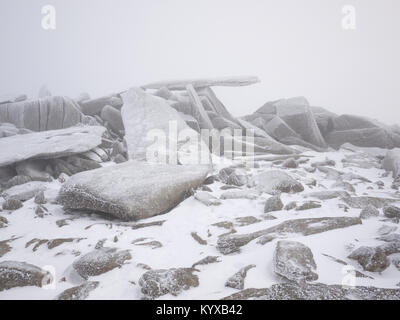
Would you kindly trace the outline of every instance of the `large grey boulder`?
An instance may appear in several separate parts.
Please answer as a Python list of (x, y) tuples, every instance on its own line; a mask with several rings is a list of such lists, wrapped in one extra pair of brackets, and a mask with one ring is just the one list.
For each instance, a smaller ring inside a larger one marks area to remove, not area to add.
[(193, 287), (199, 287), (199, 281), (197, 275), (193, 275), (194, 269), (190, 268), (171, 268), (173, 269), (168, 269), (150, 270), (143, 274), (139, 280), (139, 284), (142, 292), (146, 297), (151, 298), (157, 298), (164, 295), (169, 294), (176, 296), (180, 294), (183, 290), (187, 290)]
[(157, 165), (131, 161), (125, 163), (84, 172), (72, 176), (62, 187), (59, 194), (58, 201), (67, 208), (76, 209), (85, 209), (107, 213), (123, 220), (134, 220), (146, 218), (167, 212), (177, 205), (195, 189), (203, 183), (208, 173), (208, 168), (204, 166)]
[(400, 174), (400, 148), (395, 148), (397, 149), (389, 150), (387, 153), (383, 161), (383, 169), (385, 169), (385, 170), (393, 173), (393, 177), (395, 178), (399, 176)]
[(34, 286), (41, 287), (50, 284), (53, 280), (51, 274), (44, 270), (34, 265), (29, 264), (24, 262), (10, 261), (5, 261), (0, 263), (0, 291), (7, 290), (16, 287)]
[[(165, 100), (147, 93), (139, 88), (133, 88), (122, 95), (124, 104), (121, 110), (125, 131), (125, 139), (127, 143), (128, 153), (130, 159), (158, 162), (174, 164), (182, 162), (196, 164), (209, 162), (209, 150), (202, 140), (198, 133), (189, 127), (175, 109), (171, 108)], [(172, 152), (168, 152), (167, 146), (172, 146), (176, 145)], [(153, 158), (149, 159), (149, 154)]]
[(282, 171), (276, 170), (263, 172), (253, 177), (250, 184), (256, 187), (259, 191), (274, 195), (280, 193), (296, 193), (304, 191), (304, 188), (302, 184), (294, 179), (286, 173)]
[(318, 275), (314, 272), (316, 269), (316, 265), (311, 249), (299, 242), (282, 240), (277, 243), (274, 253), (274, 269), (275, 273), (291, 281), (313, 281), (318, 279)]
[(86, 126), (78, 126), (59, 130), (54, 130), (42, 132), (36, 132), (28, 134), (9, 137), (0, 139), (0, 150), (3, 150), (0, 154), (0, 167), (30, 159), (49, 159), (67, 156), (88, 151), (96, 147), (102, 143), (102, 136), (106, 130), (104, 127), (94, 126), (84, 127)]
[(14, 103), (4, 104), (0, 105), (0, 123), (5, 122), (14, 124), (17, 128), (25, 128), (34, 131), (39, 131), (54, 130), (66, 128), (76, 125), (82, 121), (83, 115), (79, 108), (79, 105), (72, 100), (66, 97), (56, 96), (35, 100), (31, 100)]

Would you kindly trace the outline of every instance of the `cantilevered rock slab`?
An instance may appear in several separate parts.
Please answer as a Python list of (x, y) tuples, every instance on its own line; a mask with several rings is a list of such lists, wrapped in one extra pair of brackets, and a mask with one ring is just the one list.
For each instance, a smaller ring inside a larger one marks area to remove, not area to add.
[(129, 161), (125, 163), (84, 172), (72, 176), (63, 186), (59, 193), (58, 200), (64, 207), (72, 209), (84, 209), (102, 212), (126, 221), (146, 218), (165, 213), (173, 208), (188, 196), (191, 192), (202, 184), (208, 173), (208, 167), (199, 165), (190, 166), (149, 164), (144, 162)]
[(173, 81), (164, 81), (148, 84), (142, 87), (148, 89), (159, 89), (165, 87), (171, 90), (184, 90), (189, 83), (195, 88), (201, 88), (215, 86), (229, 86), (234, 87), (251, 85), (260, 82), (259, 78), (254, 76), (244, 76), (242, 77), (233, 77), (202, 79), (175, 80)]
[(36, 158), (45, 159), (49, 159), (67, 156), (88, 151), (96, 147), (102, 143), (102, 136), (106, 128), (98, 126), (80, 126), (65, 129), (31, 133), (22, 135), (17, 135), (0, 139), (0, 167), (26, 160)]

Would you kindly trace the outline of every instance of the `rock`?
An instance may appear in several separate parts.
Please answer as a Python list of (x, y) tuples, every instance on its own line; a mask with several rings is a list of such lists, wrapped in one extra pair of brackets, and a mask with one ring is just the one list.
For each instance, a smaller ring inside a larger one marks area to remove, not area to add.
[(256, 187), (260, 192), (268, 193), (273, 195), (281, 192), (286, 193), (296, 193), (304, 191), (303, 185), (284, 172), (282, 171), (272, 170), (274, 171), (269, 171), (263, 172), (255, 176), (250, 183)]
[(298, 163), (292, 158), (286, 160), (282, 163), (282, 167), (287, 168), (296, 168), (298, 167)]
[(208, 264), (221, 262), (219, 256), (208, 256), (200, 260), (192, 265), (192, 269), (199, 265), (208, 265)]
[(114, 158), (114, 162), (118, 164), (126, 162), (127, 160), (123, 155), (119, 154)]
[(98, 287), (99, 283), (99, 282), (96, 281), (92, 282), (89, 281), (81, 285), (74, 287), (68, 289), (64, 291), (59, 295), (58, 295), (56, 299), (59, 300), (84, 300), (89, 296), (90, 292), (94, 290)]
[(397, 230), (397, 226), (396, 226), (383, 225), (379, 228), (377, 233), (381, 236), (387, 235)]
[(275, 248), (273, 261), (275, 273), (291, 281), (301, 282), (302, 281), (313, 281), (318, 279), (318, 275), (314, 272), (317, 267), (311, 250), (302, 243), (294, 241), (288, 241), (278, 241), (276, 248)]
[(378, 217), (379, 215), (379, 210), (375, 207), (371, 205), (369, 205), (365, 207), (361, 210), (360, 217), (362, 219), (368, 219), (372, 217)]
[(200, 132), (200, 127), (198, 122), (193, 116), (189, 115), (179, 112), (179, 114), (189, 127), (197, 132), (201, 133)]
[(317, 162), (313, 162), (311, 165), (313, 167), (317, 167), (324, 166), (322, 167), (329, 166), (335, 167), (336, 166), (336, 162), (334, 160), (326, 159), (326, 160)]
[(348, 227), (355, 225), (362, 224), (362, 219), (350, 217), (325, 217), (323, 218), (314, 218), (298, 219), (285, 221), (275, 226), (262, 230), (247, 234), (232, 234), (219, 237), (217, 244), (217, 249), (224, 254), (228, 254), (239, 251), (241, 247), (258, 238), (261, 238), (258, 243), (263, 244), (277, 238), (285, 238), (291, 236), (298, 236), (302, 235), (304, 236), (321, 233), (326, 231)]
[(114, 132), (119, 133), (122, 131), (124, 131), (124, 127), (122, 119), (121, 112), (117, 109), (108, 105), (106, 105), (102, 110), (100, 115), (103, 120), (108, 122), (111, 128)]
[(283, 204), (281, 200), (279, 195), (275, 195), (277, 196), (270, 197), (266, 202), (264, 208), (264, 213), (275, 212), (273, 211), (278, 211), (282, 210), (284, 205)]
[(41, 287), (50, 284), (53, 280), (51, 274), (44, 270), (38, 267), (24, 262), (10, 261), (5, 261), (0, 263), (0, 291), (7, 290), (16, 287), (34, 286)]
[(341, 181), (343, 180), (338, 180), (338, 181), (334, 183), (331, 187), (333, 189), (339, 189), (339, 188), (352, 193), (355, 193), (356, 191), (352, 184), (351, 184), (347, 182)]
[(55, 96), (53, 97), (47, 97), (37, 100), (31, 100), (14, 103), (0, 105), (0, 123), (5, 122), (14, 124), (18, 128), (25, 128), (34, 131), (42, 131), (62, 129), (71, 127), (76, 125), (82, 121), (83, 115), (78, 106), (74, 101), (66, 97)]
[(40, 205), (42, 204), (46, 204), (47, 202), (47, 200), (46, 199), (43, 191), (39, 191), (35, 196), (34, 201), (35, 203)]
[(235, 172), (235, 168), (229, 167), (227, 167), (220, 170), (217, 177), (218, 177), (219, 181), (224, 182), (222, 183), (227, 183), (228, 179), (231, 174)]
[(164, 213), (173, 208), (195, 189), (201, 185), (208, 173), (208, 168), (203, 166), (181, 166), (148, 164), (139, 162), (127, 162), (125, 163), (84, 172), (74, 175), (62, 186), (58, 198), (59, 203), (69, 209), (83, 209), (104, 212), (123, 220), (134, 220), (141, 219)]
[(247, 272), (251, 269), (257, 267), (253, 264), (251, 265), (249, 265), (241, 269), (227, 280), (225, 284), (226, 287), (228, 287), (236, 289), (241, 290), (244, 288), (244, 282), (247, 275)]
[(49, 173), (45, 171), (48, 163), (44, 160), (26, 160), (28, 161), (23, 161), (16, 164), (16, 168), (17, 174), (21, 176), (25, 176), (29, 177), (32, 181), (44, 181), (48, 182), (52, 181), (52, 177)]
[(382, 249), (378, 247), (376, 248), (363, 246), (357, 249), (350, 254), (348, 258), (352, 259), (357, 260), (360, 265), (362, 266), (365, 271), (376, 272), (381, 272), (385, 270), (390, 264), (390, 262), (386, 255)]
[(150, 249), (154, 249), (161, 248), (163, 246), (161, 242), (157, 241), (148, 241), (150, 242), (138, 243), (134, 245), (145, 246), (152, 248)]
[(184, 90), (188, 84), (192, 85), (195, 88), (204, 88), (214, 86), (234, 86), (232, 87), (241, 86), (245, 86), (255, 84), (261, 81), (257, 77), (251, 76), (253, 77), (229, 77), (213, 79), (189, 79), (185, 80), (165, 81), (158, 82), (141, 86), (146, 89), (157, 89), (166, 88), (170, 90)]
[(243, 186), (247, 184), (248, 180), (247, 176), (243, 174), (237, 174), (236, 172), (232, 172), (234, 173), (230, 174), (226, 182), (229, 185), (237, 186), (239, 187)]
[(261, 220), (253, 216), (243, 216), (245, 217), (241, 217), (235, 218), (235, 222), (240, 226), (245, 226), (253, 224), (260, 222), (261, 222)]
[(113, 95), (109, 95), (111, 96), (107, 96), (94, 99), (90, 100), (86, 100), (80, 103), (81, 109), (84, 115), (92, 116), (100, 114), (103, 108), (107, 105), (108, 105), (117, 109), (121, 108), (123, 104), (121, 98), (117, 97)]
[(131, 259), (131, 255), (128, 250), (119, 251), (115, 248), (101, 248), (90, 252), (79, 258), (72, 264), (73, 268), (82, 278), (86, 279), (91, 276), (96, 276), (107, 272), (112, 270), (116, 268), (120, 268), (126, 261)]
[(308, 210), (312, 209), (319, 208), (322, 206), (319, 202), (311, 201), (307, 201), (301, 204), (296, 206), (296, 211), (301, 211)]
[(170, 99), (173, 95), (173, 93), (166, 87), (162, 87), (158, 89), (154, 94), (155, 95), (162, 98), (166, 100), (170, 100)]
[(21, 201), (25, 201), (30, 199), (32, 198), (41, 191), (45, 191), (48, 185), (44, 182), (40, 182), (36, 181), (37, 182), (30, 182), (20, 185), (15, 186), (7, 190), (3, 193), (3, 197), (6, 199), (16, 199)]
[(15, 186), (24, 184), (32, 181), (32, 180), (30, 177), (26, 176), (17, 175), (19, 176), (14, 176), (13, 178), (9, 180), (5, 183), (4, 184), (5, 189), (9, 189)]
[(18, 209), (23, 207), (23, 203), (20, 200), (11, 198), (4, 201), (2, 205), (3, 210), (7, 210), (12, 211), (18, 210)]
[(382, 164), (383, 168), (384, 169), (389, 172), (392, 172), (394, 178), (398, 177), (400, 174), (400, 148), (395, 148), (397, 149), (389, 150), (387, 153), (384, 159)]
[[(10, 166), (6, 167), (0, 167), (0, 188), (2, 184), (6, 184), (11, 179), (15, 176), (16, 176), (16, 172), (14, 168)], [(13, 187), (11, 186), (6, 186), (6, 188)], [(27, 180), (26, 182), (28, 182)]]
[(227, 199), (246, 199), (253, 200), (257, 199), (259, 195), (255, 192), (250, 190), (230, 190), (232, 191), (227, 191), (221, 194), (220, 199), (226, 200)]
[(263, 129), (271, 136), (276, 139), (276, 140), (281, 141), (284, 139), (291, 138), (296, 138), (300, 140), (301, 140), (299, 135), (284, 122), (280, 117), (276, 116), (271, 120), (267, 122), (269, 123), (263, 125)]
[(337, 198), (343, 198), (350, 197), (350, 196), (347, 192), (343, 191), (327, 190), (328, 191), (324, 191), (314, 192), (306, 194), (306, 197), (311, 197), (316, 198), (320, 200), (327, 200)]
[(383, 212), (386, 217), (391, 218), (395, 218), (400, 219), (400, 208), (392, 205), (388, 205), (383, 208)]
[(194, 196), (196, 200), (200, 201), (202, 203), (207, 206), (217, 206), (221, 205), (221, 201), (217, 198), (208, 192), (202, 191), (197, 191)]
[(8, 150), (0, 154), (0, 167), (34, 158), (49, 159), (61, 157), (88, 151), (94, 148), (102, 143), (101, 137), (106, 129), (102, 127), (91, 126), (93, 127), (73, 127), (65, 129), (31, 133), (32, 134), (20, 135), (0, 139), (0, 150)]
[(304, 282), (302, 283), (288, 282), (290, 283), (282, 283), (273, 285), (269, 288), (259, 289), (246, 289), (224, 298), (222, 300), (400, 300), (400, 289), (391, 289), (359, 286), (353, 287), (348, 287), (340, 285), (328, 285), (319, 283), (313, 284)]
[[(122, 95), (124, 102), (121, 112), (125, 129), (125, 139), (127, 143), (129, 159), (144, 160), (152, 162), (175, 164), (179, 163), (192, 164), (206, 164), (210, 163), (210, 158), (209, 149), (202, 140), (198, 133), (186, 125), (185, 121), (181, 118), (176, 110), (172, 108), (161, 98), (148, 94), (139, 88), (133, 88)], [(162, 141), (153, 142), (155, 138)], [(172, 129), (173, 135), (169, 135)], [(166, 150), (168, 145), (170, 150)], [(173, 137), (176, 132), (177, 136)]]
[(293, 202), (290, 202), (284, 206), (284, 210), (289, 211), (294, 209), (297, 208), (297, 203), (295, 201), (291, 201)]
[(356, 129), (340, 131), (334, 131), (327, 134), (325, 138), (327, 143), (332, 147), (338, 150), (342, 144), (349, 143), (353, 145), (361, 147), (373, 147), (391, 149), (395, 147), (400, 147), (400, 136), (396, 134), (389, 132), (383, 128), (378, 127), (374, 128), (370, 128)]
[(163, 269), (155, 270), (150, 270), (143, 274), (139, 280), (139, 284), (141, 288), (142, 293), (146, 296), (153, 299), (167, 294), (171, 294), (175, 296), (179, 295), (183, 290), (187, 290), (193, 287), (199, 287), (199, 281), (197, 275), (193, 274), (194, 269), (188, 268), (173, 268), (167, 270)]
[(1, 216), (0, 217), (0, 228), (5, 228), (7, 226), (8, 222), (8, 221), (5, 217)]
[(342, 201), (344, 201), (349, 207), (353, 208), (362, 209), (367, 206), (371, 205), (378, 209), (379, 209), (396, 201), (396, 199), (385, 198), (375, 197), (366, 196), (362, 196), (360, 197), (351, 197), (343, 198)]

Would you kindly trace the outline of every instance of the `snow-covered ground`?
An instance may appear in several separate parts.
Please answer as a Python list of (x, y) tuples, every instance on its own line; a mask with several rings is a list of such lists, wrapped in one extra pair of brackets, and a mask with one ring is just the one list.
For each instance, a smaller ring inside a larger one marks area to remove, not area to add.
[[(50, 183), (46, 192), (48, 213), (41, 218), (35, 214), (36, 205), (32, 199), (25, 202), (23, 207), (11, 213), (4, 210), (0, 214), (8, 220), (8, 226), (0, 230), (0, 241), (15, 239), (7, 243), (12, 249), (1, 257), (0, 261), (17, 261), (26, 262), (55, 272), (55, 283), (46, 288), (32, 287), (19, 287), (0, 292), (0, 299), (54, 299), (65, 290), (80, 284), (68, 275), (73, 262), (81, 256), (93, 250), (99, 241), (105, 239), (104, 246), (130, 250), (132, 258), (121, 267), (91, 278), (90, 281), (99, 281), (99, 286), (89, 294), (88, 299), (141, 299), (143, 295), (138, 280), (147, 271), (142, 264), (158, 269), (190, 267), (196, 262), (208, 256), (219, 256), (219, 262), (196, 266), (195, 274), (199, 277), (199, 286), (183, 291), (179, 296), (165, 295), (160, 299), (220, 299), (239, 291), (225, 286), (227, 279), (244, 267), (253, 264), (257, 267), (248, 270), (244, 288), (266, 288), (283, 280), (274, 273), (273, 255), (277, 239), (263, 245), (253, 241), (242, 247), (240, 252), (227, 255), (221, 254), (216, 247), (219, 236), (231, 230), (212, 225), (224, 221), (232, 222), (237, 234), (244, 234), (268, 228), (287, 220), (303, 218), (332, 217), (359, 217), (361, 209), (344, 208), (344, 202), (338, 198), (321, 201), (323, 207), (303, 211), (289, 210), (271, 212), (277, 219), (269, 220), (263, 219), (265, 202), (271, 195), (263, 194), (255, 200), (239, 199), (221, 200), (222, 204), (218, 206), (206, 206), (192, 196), (181, 203), (169, 213), (136, 222), (123, 222), (93, 213), (81, 212), (66, 212), (55, 201), (61, 183), (56, 180)], [(398, 229), (398, 224), (385, 218), (380, 210), (380, 216), (363, 220), (361, 224), (308, 236), (289, 236), (288, 240), (300, 241), (311, 249), (317, 266), (318, 282), (328, 284), (341, 284), (346, 276), (346, 267), (325, 255), (345, 261), (370, 278), (356, 278), (356, 285), (399, 289), (400, 271), (392, 264), (381, 273), (364, 271), (356, 261), (346, 258), (355, 249), (362, 246), (377, 246), (384, 243), (377, 239), (379, 229), (385, 225)], [(247, 176), (273, 169), (283, 170), (303, 183), (305, 191), (295, 194), (282, 194), (281, 199), (285, 205), (291, 201), (302, 202), (315, 199), (303, 197), (310, 192), (331, 190), (335, 180), (326, 179), (326, 174), (316, 170), (313, 174), (303, 169), (313, 163), (328, 158), (336, 161), (335, 170), (355, 173), (369, 179), (370, 183), (355, 180), (349, 181), (354, 187), (358, 196), (366, 195), (397, 199), (400, 204), (400, 194), (391, 188), (393, 177), (385, 175), (385, 170), (377, 168), (364, 169), (356, 166), (344, 166), (342, 159), (347, 155), (354, 155), (352, 151), (342, 149), (338, 152), (317, 153), (305, 152), (310, 160), (295, 169), (286, 169), (269, 161), (259, 161), (259, 168), (247, 168)], [(34, 249), (36, 243), (27, 245), (34, 238), (40, 239), (83, 238), (79, 241), (67, 242), (50, 249), (45, 242)], [(227, 190), (221, 190), (222, 182), (216, 182), (208, 186), (214, 196), (218, 197)], [(165, 220), (162, 225), (134, 228), (136, 224)], [(236, 218), (253, 216), (255, 223), (243, 225)], [(191, 236), (195, 231), (207, 244), (200, 244)], [(306, 185), (310, 178), (317, 180), (317, 186)], [(155, 246), (140, 245), (156, 240)], [(376, 185), (377, 180), (385, 183), (383, 188)]]

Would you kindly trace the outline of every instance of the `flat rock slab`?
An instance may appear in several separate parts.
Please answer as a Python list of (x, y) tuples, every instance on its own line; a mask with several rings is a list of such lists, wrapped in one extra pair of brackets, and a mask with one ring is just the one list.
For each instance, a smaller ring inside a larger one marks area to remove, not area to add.
[(74, 209), (85, 209), (107, 213), (122, 220), (137, 220), (165, 213), (173, 208), (195, 189), (202, 184), (208, 173), (208, 167), (200, 166), (158, 165), (132, 161), (117, 165), (80, 173), (73, 176), (64, 184), (59, 194), (58, 201), (67, 208)]
[(294, 179), (286, 173), (282, 171), (276, 170), (269, 171), (263, 172), (254, 177), (250, 183), (255, 186), (258, 191), (263, 192), (274, 195), (282, 192), (285, 193), (295, 193), (304, 191), (304, 188), (302, 184)]
[(314, 284), (302, 283), (282, 283), (280, 284), (275, 284), (269, 288), (257, 289), (252, 288), (244, 290), (222, 299), (225, 300), (355, 300), (400, 300), (400, 289), (391, 289), (371, 287), (359, 286), (352, 288), (347, 288), (341, 285), (329, 285), (318, 283)]
[(22, 135), (17, 135), (10, 137), (0, 139), (0, 167), (5, 166), (22, 161), (34, 158), (49, 159), (67, 156), (88, 151), (96, 147), (102, 143), (102, 136), (106, 128), (98, 126), (78, 126), (65, 129), (31, 133)]

